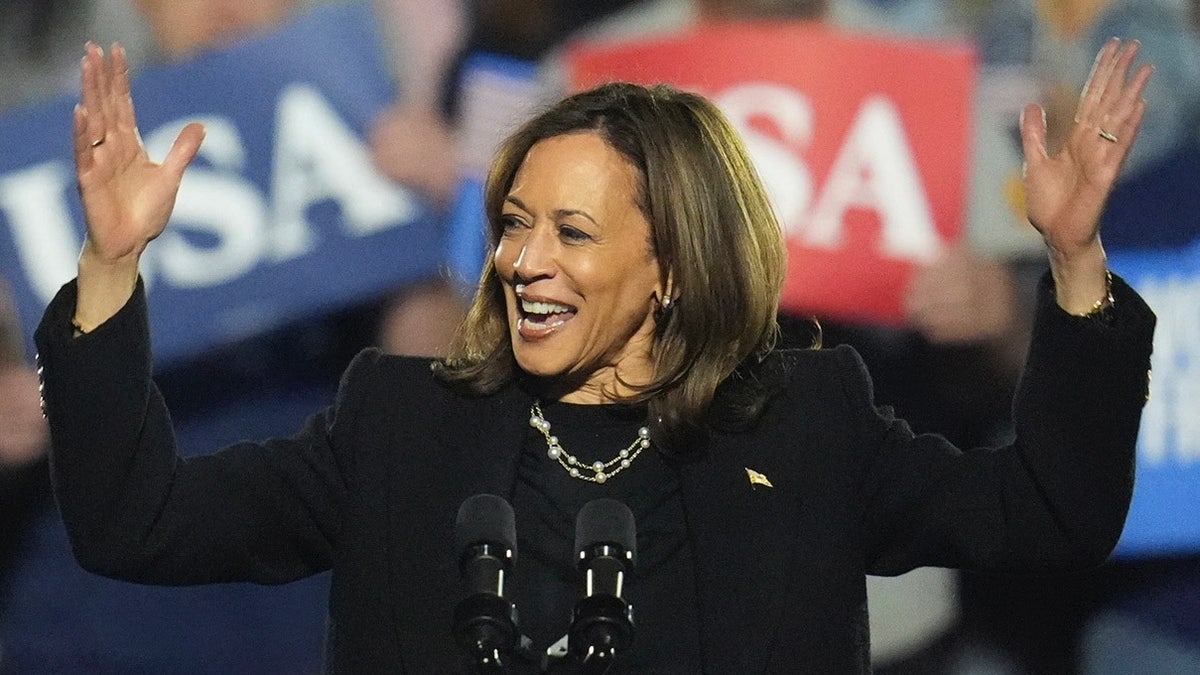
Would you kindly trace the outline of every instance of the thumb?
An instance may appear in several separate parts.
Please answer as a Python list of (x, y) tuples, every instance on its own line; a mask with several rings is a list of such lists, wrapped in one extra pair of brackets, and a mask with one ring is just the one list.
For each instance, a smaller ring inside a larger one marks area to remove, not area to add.
[(163, 163), (164, 167), (177, 178), (181, 178), (186, 168), (193, 160), (197, 154), (205, 135), (205, 129), (201, 124), (193, 122), (186, 125), (175, 140)]

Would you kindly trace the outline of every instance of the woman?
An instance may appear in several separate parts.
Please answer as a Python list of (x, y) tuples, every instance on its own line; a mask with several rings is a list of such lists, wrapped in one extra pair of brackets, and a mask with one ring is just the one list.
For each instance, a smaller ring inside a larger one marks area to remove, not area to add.
[(239, 580), (278, 584), (332, 567), (328, 666), (339, 672), (459, 672), (467, 667), (449, 638), (457, 572), (451, 544), (454, 514), (462, 500), (479, 492), (506, 495), (515, 506), (522, 556), (512, 583), (524, 631), (540, 651), (564, 633), (575, 592), (569, 527), (580, 504), (604, 495), (630, 504), (638, 518), (639, 562), (629, 592), (638, 613), (637, 641), (615, 668), (621, 672), (867, 672), (864, 573), (896, 574), (922, 564), (1025, 571), (1070, 568), (1102, 562), (1117, 540), (1130, 495), (1133, 448), (1146, 387), (1153, 316), (1132, 290), (1107, 272), (1097, 229), (1100, 211), (1141, 121), (1148, 66), (1130, 73), (1138, 46), (1113, 40), (1099, 54), (1068, 146), (1054, 157), (1044, 151), (1044, 124), (1035, 106), (1023, 116), (1031, 219), (1047, 240), (1051, 263), (1025, 380), (1014, 410), (1021, 440), (1007, 448), (961, 452), (939, 437), (914, 437), (903, 423), (874, 407), (864, 367), (851, 350), (773, 352), (774, 316), (784, 265), (779, 231), (739, 140), (711, 103), (670, 89), (611, 84), (567, 99), (522, 127), (502, 148), (489, 179), (486, 201), (494, 249), (456, 354), (442, 364), (364, 352), (348, 368), (336, 401), (292, 438), (240, 445), (185, 463), (173, 451), (169, 417), (153, 384), (138, 256), (165, 225), (181, 176), (203, 138), (199, 125), (186, 126), (161, 167), (148, 161), (138, 141), (120, 47), (109, 62), (91, 45), (83, 63), (83, 100), (75, 115), (75, 153), (89, 231), (76, 278), (52, 302), (37, 333), (61, 508), (81, 564), (101, 574), (151, 583), (184, 584)]

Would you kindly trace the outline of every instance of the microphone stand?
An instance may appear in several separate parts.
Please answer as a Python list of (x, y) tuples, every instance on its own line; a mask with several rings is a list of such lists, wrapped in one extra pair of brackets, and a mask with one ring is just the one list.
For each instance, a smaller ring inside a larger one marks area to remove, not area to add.
[[(511, 603), (499, 594), (487, 592), (477, 592), (463, 599), (455, 607), (453, 629), (460, 646), (469, 654), (481, 673), (504, 673), (507, 665), (506, 655), (511, 653), (517, 643), (515, 608)], [(489, 544), (480, 544), (471, 548), (475, 560), (493, 564), (480, 566), (490, 573), (502, 567), (503, 551)]]
[(636, 528), (633, 515), (627, 505), (615, 500), (603, 498), (586, 503), (576, 518), (576, 553), (578, 566), (585, 574), (584, 596), (574, 605), (568, 637), (569, 650), (585, 675), (603, 675), (634, 640), (633, 607), (624, 598), (625, 572), (634, 565), (636, 554)]
[[(633, 624), (632, 607), (621, 598), (624, 566), (620, 561), (618, 548), (607, 545), (597, 545), (591, 552), (588, 573), (588, 594), (575, 604), (569, 636), (569, 642), (573, 654), (580, 664), (585, 675), (602, 675), (610, 668), (615, 658), (626, 649), (633, 639)], [(596, 577), (617, 581), (616, 588), (596, 592), (592, 581)]]
[(513, 602), (505, 596), (505, 581), (516, 559), (515, 518), (511, 507), (503, 498), (488, 494), (480, 494), (469, 498), (460, 506), (455, 524), (456, 549), (459, 553), (459, 570), (468, 593), (454, 608), (452, 631), (456, 642), (469, 657), (480, 673), (489, 675), (506, 672), (509, 660), (518, 644), (517, 612)]

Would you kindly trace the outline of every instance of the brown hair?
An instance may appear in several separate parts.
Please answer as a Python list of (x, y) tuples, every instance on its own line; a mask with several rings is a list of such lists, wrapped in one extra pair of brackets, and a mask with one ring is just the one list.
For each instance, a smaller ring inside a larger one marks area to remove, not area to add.
[[(501, 234), (500, 208), (527, 153), (539, 140), (574, 132), (595, 131), (637, 168), (639, 175), (639, 205), (650, 224), (652, 241), (663, 280), (670, 278), (676, 302), (657, 316), (653, 379), (625, 402), (647, 402), (656, 439), (675, 449), (704, 429), (703, 419), (719, 387), (747, 359), (759, 360), (773, 348), (779, 332), (776, 316), (786, 263), (781, 230), (739, 136), (716, 107), (703, 97), (662, 85), (647, 87), (624, 83), (611, 83), (568, 97), (525, 124), (501, 145), (487, 179), (485, 197), (489, 251), (493, 253)], [(511, 350), (503, 290), (489, 254), (470, 312), (448, 359), (434, 366), (439, 378), (475, 394), (491, 394), (520, 374)], [(745, 416), (756, 416), (764, 401), (740, 401)]]

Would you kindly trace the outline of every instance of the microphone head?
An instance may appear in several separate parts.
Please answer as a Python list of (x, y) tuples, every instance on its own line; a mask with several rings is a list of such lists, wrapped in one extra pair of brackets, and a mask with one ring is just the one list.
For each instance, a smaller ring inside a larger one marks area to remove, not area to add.
[(581, 555), (599, 545), (614, 545), (629, 553), (631, 562), (636, 559), (636, 529), (634, 516), (628, 506), (614, 499), (600, 498), (589, 502), (582, 507), (577, 516), (576, 523), (575, 553), (578, 560)]
[(482, 544), (496, 545), (512, 551), (512, 561), (516, 560), (517, 544), (515, 530), (515, 516), (512, 508), (504, 498), (489, 494), (479, 494), (466, 499), (459, 508), (455, 525), (455, 547), (461, 558), (471, 547)]

